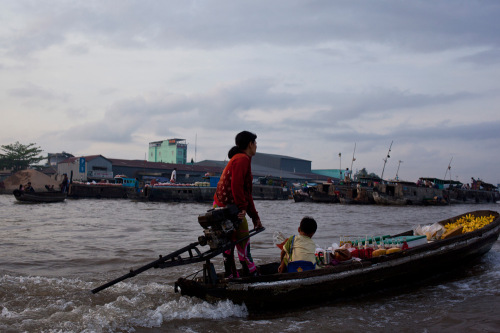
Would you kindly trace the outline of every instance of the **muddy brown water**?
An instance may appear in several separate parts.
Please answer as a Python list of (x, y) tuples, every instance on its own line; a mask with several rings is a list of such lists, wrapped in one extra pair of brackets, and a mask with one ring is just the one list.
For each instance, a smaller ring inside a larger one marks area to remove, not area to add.
[[(159, 254), (166, 254), (197, 240), (202, 233), (196, 217), (210, 208), (207, 204), (149, 203), (124, 200), (67, 200), (63, 203), (43, 204), (19, 204), (12, 195), (0, 195), (0, 332), (293, 332), (393, 332), (497, 332), (500, 328), (500, 241), (496, 242), (488, 254), (460, 270), (416, 285), (381, 291), (314, 307), (257, 318), (248, 315), (246, 308), (227, 301), (213, 304), (174, 293), (173, 285), (178, 277), (188, 275), (200, 269), (201, 264), (149, 271), (120, 283), (95, 295), (89, 293), (92, 289), (156, 259)], [(252, 255), (256, 262), (269, 262), (279, 257), (279, 250), (273, 245), (272, 234), (278, 230), (291, 235), (296, 231), (300, 219), (306, 215), (314, 217), (320, 225), (314, 239), (318, 245), (325, 246), (338, 241), (341, 235), (367, 235), (396, 233), (474, 210), (485, 209), (500, 211), (500, 204), (464, 205), (437, 207), (410, 207), (355, 206), (335, 204), (296, 203), (292, 201), (257, 201), (256, 205), (266, 230), (252, 239)], [(221, 258), (213, 260), (217, 268), (222, 268)]]

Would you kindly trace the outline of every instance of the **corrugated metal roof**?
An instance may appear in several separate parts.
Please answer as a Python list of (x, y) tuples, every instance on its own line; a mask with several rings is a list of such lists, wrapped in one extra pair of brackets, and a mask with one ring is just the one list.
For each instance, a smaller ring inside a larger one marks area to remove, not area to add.
[[(228, 161), (222, 161), (208, 160), (199, 162), (195, 164), (178, 164), (159, 162), (151, 162), (144, 160), (133, 160), (106, 158), (101, 155), (90, 155), (84, 157), (87, 162), (99, 157), (105, 158), (107, 160), (114, 166), (135, 168), (140, 169), (153, 169), (170, 171), (177, 167), (178, 172), (185, 173), (195, 172), (221, 174)], [(269, 176), (286, 179), (307, 180), (315, 179), (316, 180), (327, 180), (328, 177), (312, 173), (296, 173), (272, 168), (252, 163), (252, 173), (254, 177), (262, 177)], [(77, 161), (81, 157), (71, 157), (59, 163), (71, 163)], [(301, 160), (301, 159), (280, 155), (269, 154), (262, 154), (279, 158), (283, 158)]]
[(310, 160), (307, 160), (293, 157), (289, 156), (274, 154), (263, 153), (257, 152), (256, 155), (261, 155), (264, 157), (268, 156), (266, 157), (280, 158), (284, 159), (295, 160), (311, 162)]
[(88, 156), (70, 157), (58, 163), (72, 163), (79, 160), (81, 157), (85, 158), (85, 161), (88, 162), (93, 160), (99, 157), (101, 157), (109, 161), (111, 160), (101, 155), (90, 155)]

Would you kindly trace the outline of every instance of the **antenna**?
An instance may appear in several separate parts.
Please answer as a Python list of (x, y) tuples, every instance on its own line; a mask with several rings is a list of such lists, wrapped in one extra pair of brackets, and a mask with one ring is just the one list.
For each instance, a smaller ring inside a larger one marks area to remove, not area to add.
[(385, 168), (387, 161), (390, 157), (391, 148), (392, 148), (393, 141), (392, 140), (386, 157), (386, 158), (382, 159), (384, 160), (384, 164), (382, 172), (381, 178), (383, 181), (383, 176)]
[(196, 157), (197, 153), (197, 134), (196, 132), (195, 139), (195, 164), (197, 161)]

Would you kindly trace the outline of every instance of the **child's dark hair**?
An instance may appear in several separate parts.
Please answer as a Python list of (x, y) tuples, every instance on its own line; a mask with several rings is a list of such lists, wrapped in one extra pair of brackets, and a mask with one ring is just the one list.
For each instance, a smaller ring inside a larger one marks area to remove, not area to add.
[(312, 218), (307, 216), (303, 218), (300, 223), (300, 227), (301, 231), (308, 235), (312, 235), (316, 232), (317, 228), (317, 224), (315, 220)]
[(238, 133), (235, 138), (235, 143), (236, 145), (230, 149), (228, 153), (228, 157), (231, 159), (236, 154), (245, 150), (251, 142), (255, 142), (257, 135), (248, 131), (243, 131), (239, 133)]

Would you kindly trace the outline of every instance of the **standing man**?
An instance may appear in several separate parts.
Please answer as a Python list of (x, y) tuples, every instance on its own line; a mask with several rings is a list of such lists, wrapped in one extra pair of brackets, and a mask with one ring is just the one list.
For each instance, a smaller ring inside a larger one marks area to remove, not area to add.
[(170, 182), (172, 183), (176, 183), (176, 170), (178, 169), (174, 168), (174, 170), (172, 172)]
[[(258, 213), (255, 208), (252, 195), (252, 185), (253, 177), (251, 171), (251, 159), (256, 153), (257, 145), (256, 141), (257, 136), (253, 133), (244, 131), (237, 134), (235, 138), (236, 146), (232, 147), (228, 153), (229, 161), (222, 174), (217, 186), (216, 192), (214, 196), (214, 207), (225, 207), (230, 204), (234, 204), (239, 208), (238, 218), (242, 220), (234, 235), (234, 240), (240, 239), (249, 235), (248, 224), (246, 217), (247, 213), (252, 220), (255, 229), (263, 228)], [(257, 270), (250, 253), (250, 238), (236, 244), (239, 260), (246, 275), (258, 275)], [(224, 252), (224, 256), (225, 276), (229, 278), (238, 277), (234, 260), (234, 247)]]
[(348, 167), (347, 169), (346, 167), (345, 176), (345, 180), (346, 182), (350, 182), (351, 180), (351, 172)]
[(69, 181), (68, 177), (66, 173), (64, 173), (63, 176), (63, 180), (61, 184), (61, 192), (63, 193), (67, 193), (69, 188)]

